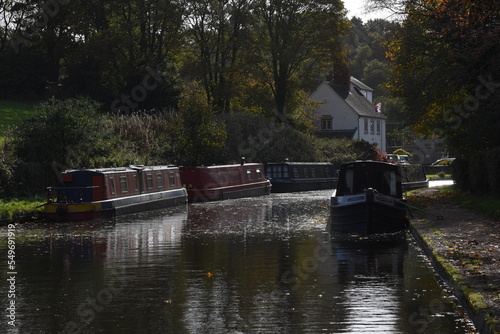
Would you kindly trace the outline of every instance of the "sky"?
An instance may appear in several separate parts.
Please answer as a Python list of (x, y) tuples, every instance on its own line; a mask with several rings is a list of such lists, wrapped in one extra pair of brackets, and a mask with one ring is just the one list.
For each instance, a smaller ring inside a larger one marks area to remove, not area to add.
[(348, 12), (347, 16), (349, 19), (355, 16), (359, 17), (365, 22), (371, 19), (380, 18), (384, 19), (389, 17), (392, 13), (389, 11), (379, 11), (371, 13), (366, 13), (365, 6), (366, 8), (366, 0), (344, 0), (344, 5)]

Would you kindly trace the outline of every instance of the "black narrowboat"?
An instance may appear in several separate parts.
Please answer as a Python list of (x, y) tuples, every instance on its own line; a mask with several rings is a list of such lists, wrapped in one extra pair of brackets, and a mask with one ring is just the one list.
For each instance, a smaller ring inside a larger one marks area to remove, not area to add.
[(272, 192), (294, 192), (328, 189), (336, 188), (338, 179), (337, 172), (331, 163), (311, 162), (284, 162), (282, 163), (268, 163), (266, 166), (266, 176), (270, 181), (272, 185)]
[(259, 163), (247, 163), (243, 162), (240, 164), (205, 166), (194, 166), (180, 167), (180, 173), (182, 182), (188, 193), (188, 200), (191, 202), (198, 202), (219, 200), (268, 195), (270, 194), (271, 188), (270, 182), (265, 178), (264, 169), (264, 165)]
[(48, 200), (44, 208), (44, 215), (47, 220), (88, 220), (103, 217), (107, 217), (163, 208), (187, 203), (187, 192), (181, 185), (179, 167), (167, 166), (129, 166), (131, 167), (73, 170), (62, 172), (59, 187), (48, 187)]
[(340, 169), (338, 185), (331, 198), (331, 228), (333, 232), (338, 232), (359, 235), (368, 235), (394, 233), (405, 230), (408, 224), (406, 215), (407, 207), (404, 199), (401, 178), (401, 165), (375, 161), (357, 161), (343, 164)]

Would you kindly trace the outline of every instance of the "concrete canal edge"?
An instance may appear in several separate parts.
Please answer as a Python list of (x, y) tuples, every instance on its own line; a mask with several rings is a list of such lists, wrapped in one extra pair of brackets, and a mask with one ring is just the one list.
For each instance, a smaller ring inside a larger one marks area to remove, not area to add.
[(414, 238), (429, 258), (433, 267), (441, 278), (452, 290), (454, 294), (465, 309), (479, 332), (487, 334), (499, 334), (499, 319), (495, 318), (490, 309), (482, 302), (484, 297), (472, 287), (465, 283), (459, 270), (436, 250), (437, 238), (440, 234), (439, 230), (433, 227), (433, 224), (428, 220), (423, 218), (415, 217), (410, 219), (409, 230)]

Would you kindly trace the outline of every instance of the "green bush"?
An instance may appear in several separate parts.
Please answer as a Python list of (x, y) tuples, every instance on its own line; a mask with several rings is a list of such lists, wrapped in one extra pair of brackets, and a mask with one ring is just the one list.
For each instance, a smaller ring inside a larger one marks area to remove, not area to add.
[(13, 155), (9, 145), (7, 141), (2, 142), (4, 143), (0, 143), (0, 198), (3, 198), (14, 195), (13, 179), (15, 162), (15, 158)]
[(393, 154), (402, 155), (406, 155), (411, 158), (413, 155), (407, 151), (401, 148), (397, 149), (393, 152)]
[(35, 106), (35, 114), (27, 118), (19, 125), (13, 129), (11, 136), (13, 151), (17, 158), (15, 169), (15, 176), (16, 188), (29, 195), (42, 192), (45, 186), (52, 183), (56, 174), (53, 167), (59, 170), (70, 168), (91, 167), (95, 157), (105, 154), (106, 148), (104, 138), (106, 132), (102, 125), (103, 119), (98, 113), (98, 105), (93, 101), (83, 98), (78, 99), (58, 100), (53, 99)]

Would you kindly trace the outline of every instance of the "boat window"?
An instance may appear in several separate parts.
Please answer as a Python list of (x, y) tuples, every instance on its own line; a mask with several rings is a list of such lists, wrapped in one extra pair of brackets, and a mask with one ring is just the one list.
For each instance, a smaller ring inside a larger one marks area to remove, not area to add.
[(282, 166), (276, 165), (274, 166), (273, 167), (273, 177), (276, 178), (280, 179), (282, 178), (282, 174), (281, 167)]
[(169, 172), (170, 186), (176, 186), (176, 182), (175, 173), (173, 172)]
[(114, 179), (113, 177), (109, 177), (109, 182), (110, 186), (111, 194), (115, 194), (115, 188)]
[(345, 172), (345, 193), (349, 195), (349, 194), (353, 194), (353, 175), (354, 173), (352, 169), (347, 169)]
[(395, 196), (397, 195), (396, 180), (396, 174), (393, 170), (391, 173), (390, 171), (390, 178), (389, 182), (390, 188), (390, 194), (391, 196)]
[(285, 166), (282, 166), (283, 174), (283, 178), (284, 178), (288, 179), (289, 177), (289, 169), (287, 165), (283, 165)]
[(263, 178), (262, 177), (262, 174), (260, 169), (256, 169), (257, 177), (259, 179)]
[(246, 172), (247, 174), (247, 178), (248, 180), (252, 180), (253, 178), (251, 170), (247, 170)]
[(295, 167), (294, 168), (294, 177), (297, 178), (301, 178), (301, 175), (299, 171), (299, 168)]
[(313, 165), (313, 167), (311, 167), (311, 176), (312, 178), (316, 178), (316, 169)]
[(381, 184), (374, 184), (374, 188), (378, 190), (381, 193), (386, 195), (395, 196), (397, 195), (396, 180), (396, 175), (395, 171), (385, 171), (381, 176), (376, 179), (374, 177), (374, 181), (378, 179), (380, 183)]
[(304, 170), (304, 177), (307, 178), (309, 177), (309, 171), (307, 167), (305, 167)]
[(157, 184), (158, 188), (163, 188), (163, 175), (161, 173), (157, 173)]
[(273, 166), (268, 166), (270, 165), (266, 166), (266, 174), (269, 178), (273, 178), (272, 167)]
[(120, 176), (120, 180), (121, 192), (124, 193), (128, 192), (128, 189), (127, 180), (126, 176)]
[(139, 189), (139, 184), (137, 175), (134, 175), (134, 181), (135, 187), (135, 191), (138, 191)]
[(148, 174), (146, 175), (147, 187), (148, 189), (152, 189), (153, 187), (153, 179), (152, 174)]

